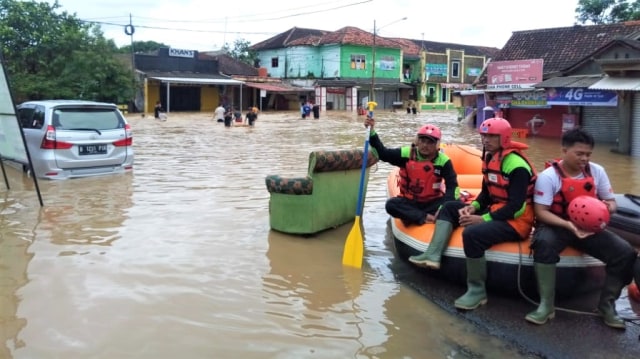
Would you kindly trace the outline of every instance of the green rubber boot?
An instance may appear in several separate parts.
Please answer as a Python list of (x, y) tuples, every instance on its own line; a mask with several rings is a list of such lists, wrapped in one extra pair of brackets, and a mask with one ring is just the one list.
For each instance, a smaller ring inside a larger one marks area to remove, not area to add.
[(540, 325), (544, 324), (549, 320), (555, 318), (555, 310), (554, 306), (556, 277), (556, 264), (547, 264), (535, 263), (534, 265), (540, 298), (540, 302), (536, 310), (526, 315), (525, 319), (532, 323)]
[(467, 292), (454, 301), (455, 308), (466, 310), (472, 310), (487, 303), (487, 297), (485, 287), (486, 275), (487, 271), (486, 266), (486, 260), (484, 256), (479, 258), (466, 258), (467, 282)]
[(622, 288), (624, 287), (624, 283), (620, 279), (607, 275), (605, 279), (605, 282), (601, 292), (600, 300), (598, 306), (598, 311), (602, 317), (605, 324), (610, 327), (618, 329), (626, 329), (625, 322), (617, 314), (615, 307), (615, 300), (620, 296)]
[(419, 266), (434, 269), (439, 269), (440, 267), (441, 256), (448, 244), (453, 230), (453, 226), (451, 222), (440, 220), (436, 220), (435, 225), (435, 229), (430, 242), (429, 246), (426, 251), (419, 255), (409, 257), (409, 261)]

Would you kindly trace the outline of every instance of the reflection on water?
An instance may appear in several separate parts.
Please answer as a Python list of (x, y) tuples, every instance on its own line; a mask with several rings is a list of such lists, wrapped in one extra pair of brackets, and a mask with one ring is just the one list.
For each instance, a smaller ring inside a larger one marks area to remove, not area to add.
[[(299, 176), (306, 173), (308, 154), (312, 150), (358, 148), (363, 145), (364, 134), (361, 117), (337, 113), (315, 120), (300, 120), (297, 112), (261, 115), (255, 127), (226, 128), (211, 120), (211, 114), (173, 114), (167, 123), (131, 116), (136, 154), (135, 170), (132, 174), (40, 183), (45, 207), (40, 208), (30, 179), (9, 168), (11, 189), (0, 199), (0, 329), (2, 358), (232, 358), (330, 358), (519, 357), (509, 346), (476, 331), (464, 321), (450, 315), (399, 282), (388, 267), (394, 256), (385, 240), (387, 216), (384, 210), (388, 164), (380, 163), (372, 169), (363, 218), (366, 241), (364, 269), (357, 271), (341, 267), (341, 254), (351, 224), (307, 238), (289, 236), (269, 230), (268, 198), (263, 179), (270, 174)], [(428, 120), (441, 127), (447, 142), (479, 144), (476, 132), (456, 120), (455, 112), (412, 114), (379, 113), (377, 129), (387, 146), (402, 146), (411, 142), (417, 128)], [(593, 157), (607, 166), (618, 191), (640, 193), (636, 178), (640, 167), (628, 158), (615, 155), (603, 148)], [(539, 163), (557, 154), (556, 140), (526, 139), (532, 147), (531, 156)]]

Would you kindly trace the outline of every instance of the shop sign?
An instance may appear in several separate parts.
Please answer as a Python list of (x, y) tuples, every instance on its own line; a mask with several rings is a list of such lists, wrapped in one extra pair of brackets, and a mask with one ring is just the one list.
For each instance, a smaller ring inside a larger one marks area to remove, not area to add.
[(543, 59), (529, 59), (527, 60), (504, 61), (490, 62), (487, 66), (488, 79), (487, 89), (510, 89), (533, 88), (533, 85), (542, 81), (543, 73)]
[(173, 48), (169, 48), (169, 52), (168, 55), (174, 57), (194, 58), (195, 56), (195, 51), (193, 50), (177, 49)]
[(435, 64), (427, 63), (425, 67), (425, 70), (428, 76), (430, 75), (433, 76), (447, 76), (447, 64)]
[(344, 94), (346, 93), (346, 89), (343, 87), (327, 87), (326, 91), (328, 92), (326, 93), (340, 94)]
[(618, 97), (615, 91), (599, 90), (594, 90), (586, 88), (550, 88), (546, 90), (547, 102), (550, 105), (584, 106), (591, 106), (614, 107), (618, 106)]
[(511, 107), (525, 107), (529, 108), (536, 107), (546, 107), (549, 105), (547, 101), (546, 93), (541, 91), (529, 91), (525, 92), (518, 92), (512, 93), (513, 97), (511, 103)]
[(467, 68), (466, 74), (468, 75), (466, 76), (476, 76), (474, 77), (480, 76), (482, 69), (480, 68)]

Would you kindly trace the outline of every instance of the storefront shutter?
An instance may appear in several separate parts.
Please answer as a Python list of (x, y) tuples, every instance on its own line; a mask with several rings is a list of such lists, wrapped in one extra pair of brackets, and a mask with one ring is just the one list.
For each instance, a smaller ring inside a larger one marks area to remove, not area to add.
[(597, 144), (604, 143), (616, 143), (619, 137), (620, 127), (618, 117), (618, 107), (596, 107), (586, 106), (582, 108), (582, 128), (593, 136)]
[(636, 157), (640, 157), (640, 92), (635, 92), (633, 96), (633, 104), (631, 126), (631, 137), (630, 141), (631, 151), (631, 156)]

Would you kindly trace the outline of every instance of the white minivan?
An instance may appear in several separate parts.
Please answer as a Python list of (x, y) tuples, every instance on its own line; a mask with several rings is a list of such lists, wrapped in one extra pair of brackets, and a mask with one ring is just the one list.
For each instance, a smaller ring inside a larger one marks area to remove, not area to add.
[(44, 100), (25, 102), (17, 106), (17, 116), (23, 131), (36, 176), (40, 178), (53, 179), (62, 179), (127, 172), (133, 169), (134, 154), (131, 128), (115, 104), (77, 100)]

